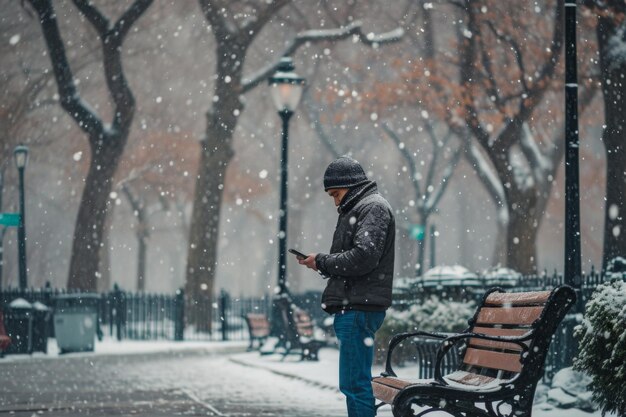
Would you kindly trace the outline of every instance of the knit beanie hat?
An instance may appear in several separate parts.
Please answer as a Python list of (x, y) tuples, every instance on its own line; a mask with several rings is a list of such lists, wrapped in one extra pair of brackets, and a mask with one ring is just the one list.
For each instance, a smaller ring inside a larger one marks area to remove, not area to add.
[(349, 188), (366, 183), (368, 180), (362, 166), (355, 160), (347, 156), (342, 156), (329, 164), (324, 174), (324, 187), (325, 191), (335, 188)]

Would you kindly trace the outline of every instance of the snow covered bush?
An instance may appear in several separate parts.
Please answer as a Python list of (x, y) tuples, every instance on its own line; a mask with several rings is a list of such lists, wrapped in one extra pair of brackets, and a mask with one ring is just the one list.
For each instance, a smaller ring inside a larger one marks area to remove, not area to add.
[(621, 416), (626, 416), (626, 282), (618, 280), (598, 286), (587, 305), (582, 324), (576, 327), (575, 335), (579, 340), (579, 353), (574, 362), (574, 369), (585, 372), (592, 378), (592, 382), (589, 386), (593, 394), (593, 399), (602, 409), (603, 414), (610, 412), (615, 412)]
[[(414, 331), (441, 332), (458, 332), (467, 328), (469, 319), (473, 316), (476, 307), (474, 301), (462, 302), (440, 299), (437, 295), (432, 295), (422, 303), (410, 305), (407, 309), (401, 311), (390, 308), (383, 324), (376, 334), (377, 350), (376, 361), (383, 364), (390, 339), (397, 333)], [(416, 349), (411, 343), (404, 343), (403, 346), (398, 346), (393, 354), (394, 363), (401, 364), (415, 357)]]
[(615, 257), (608, 262), (606, 270), (606, 274), (612, 279), (623, 279), (626, 275), (626, 259), (622, 257)]

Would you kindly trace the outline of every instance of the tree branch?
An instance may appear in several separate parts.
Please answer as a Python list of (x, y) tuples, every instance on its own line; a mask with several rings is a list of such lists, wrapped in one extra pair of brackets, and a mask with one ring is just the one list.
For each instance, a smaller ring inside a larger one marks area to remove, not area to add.
[(248, 37), (250, 39), (254, 38), (258, 33), (273, 16), (276, 13), (287, 4), (291, 3), (292, 0), (275, 0), (271, 2), (265, 2), (266, 6), (256, 13), (254, 20), (251, 20), (240, 29), (239, 32), (242, 36)]
[(505, 203), (506, 199), (503, 186), (491, 169), (477, 147), (470, 143), (467, 146), (466, 158), (476, 173), (480, 181), (493, 199), (497, 206), (501, 208), (506, 207)]
[(96, 30), (102, 40), (105, 37), (110, 28), (110, 22), (93, 4), (91, 0), (73, 0), (74, 4), (80, 11), (89, 21)]
[(532, 100), (522, 100), (520, 103), (520, 109), (519, 114), (521, 114), (524, 121), (528, 118), (534, 109), (538, 104), (543, 94), (547, 89), (548, 85), (548, 81), (555, 73), (561, 51), (561, 47), (564, 36), (564, 20), (562, 14), (564, 8), (564, 4), (563, 0), (557, 0), (555, 7), (555, 13), (553, 37), (552, 37), (550, 54), (546, 62), (535, 81), (529, 90), (528, 97), (532, 97)]
[[(356, 21), (351, 24), (342, 28), (322, 30), (310, 30), (299, 33), (287, 46), (281, 55), (284, 56), (292, 55), (299, 47), (306, 43), (312, 43), (326, 41), (333, 41), (342, 40), (352, 36), (357, 36), (361, 42), (369, 46), (376, 47), (381, 44), (395, 42), (402, 38), (404, 32), (402, 28), (398, 28), (389, 32), (377, 35), (370, 33), (365, 35), (362, 31), (362, 22)], [(249, 91), (268, 78), (275, 70), (279, 62), (277, 59), (275, 62), (263, 68), (254, 74), (248, 79), (243, 80), (242, 89), (243, 93)]]
[(433, 148), (433, 157), (429, 166), (426, 177), (426, 189), (424, 193), (424, 197), (425, 205), (428, 200), (430, 195), (429, 186), (433, 184), (436, 168), (437, 167), (441, 149), (438, 142), (436, 133), (432, 124), (429, 120), (426, 120), (426, 129), (430, 137)]
[(50, 56), (53, 70), (57, 82), (61, 105), (83, 130), (91, 136), (96, 135), (102, 135), (105, 129), (101, 120), (96, 114), (80, 97), (77, 91), (58, 26), (55, 12), (51, 0), (28, 0), (38, 15), (41, 24), (44, 37)]
[[(106, 83), (115, 105), (115, 109), (112, 124), (113, 132), (125, 131), (129, 129), (134, 115), (135, 100), (124, 74), (121, 55), (121, 46), (130, 28), (152, 3), (154, 0), (135, 0), (131, 6), (125, 11), (112, 28), (100, 33), (103, 52), (103, 63)], [(86, 16), (99, 32), (102, 28), (104, 17), (88, 0), (72, 0), (82, 13), (87, 12)]]
[[(525, 71), (525, 67), (522, 52), (520, 47), (516, 41), (509, 35), (504, 35), (499, 32), (495, 27), (491, 21), (487, 21), (486, 23), (489, 28), (497, 39), (509, 44), (512, 50), (518, 65), (520, 72), (520, 79), (524, 92), (528, 92), (529, 88), (526, 82), (526, 78), (524, 77)], [(490, 65), (489, 61), (487, 65)]]
[(225, 17), (219, 12), (221, 8), (225, 7), (225, 4), (216, 4), (220, 2), (213, 0), (199, 0), (200, 7), (206, 19), (211, 25), (215, 34), (216, 38), (225, 40), (237, 34), (237, 29), (227, 21)]
[(459, 146), (455, 151), (452, 157), (449, 161), (442, 177), (442, 179), (433, 198), (428, 199), (425, 204), (425, 208), (429, 216), (435, 209), (436, 209), (446, 189), (450, 182), (450, 179), (454, 173), (456, 168), (458, 165), (461, 156), (465, 150), (463, 146)]
[(411, 177), (411, 182), (417, 199), (416, 203), (418, 207), (423, 204), (422, 194), (421, 189), (417, 175), (418, 175), (417, 168), (414, 160), (412, 156), (408, 151), (405, 146), (401, 146), (402, 141), (389, 125), (386, 123), (382, 123), (381, 126), (383, 130), (386, 134), (396, 145), (401, 154), (406, 161), (409, 166), (409, 170)]
[(153, 0), (136, 0), (123, 14), (116, 22), (112, 30), (114, 36), (118, 39), (120, 44), (123, 42), (129, 30), (150, 6), (153, 2)]

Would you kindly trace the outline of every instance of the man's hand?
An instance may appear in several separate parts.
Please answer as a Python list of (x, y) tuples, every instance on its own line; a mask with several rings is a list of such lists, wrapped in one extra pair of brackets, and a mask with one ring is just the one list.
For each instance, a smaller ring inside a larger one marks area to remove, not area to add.
[(317, 254), (315, 253), (313, 254), (309, 254), (306, 258), (302, 259), (298, 259), (299, 264), (306, 266), (308, 268), (318, 271), (315, 260)]

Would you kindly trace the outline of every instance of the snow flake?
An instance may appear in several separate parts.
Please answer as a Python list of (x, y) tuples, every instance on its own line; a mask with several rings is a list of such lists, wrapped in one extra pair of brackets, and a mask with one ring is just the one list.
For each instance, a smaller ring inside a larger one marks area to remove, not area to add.
[(617, 238), (621, 233), (621, 229), (619, 225), (615, 225), (612, 230), (613, 236)]
[(20, 40), (21, 38), (22, 37), (18, 34), (16, 34), (12, 36), (11, 37), (9, 40), (9, 44), (12, 46), (16, 45)]

